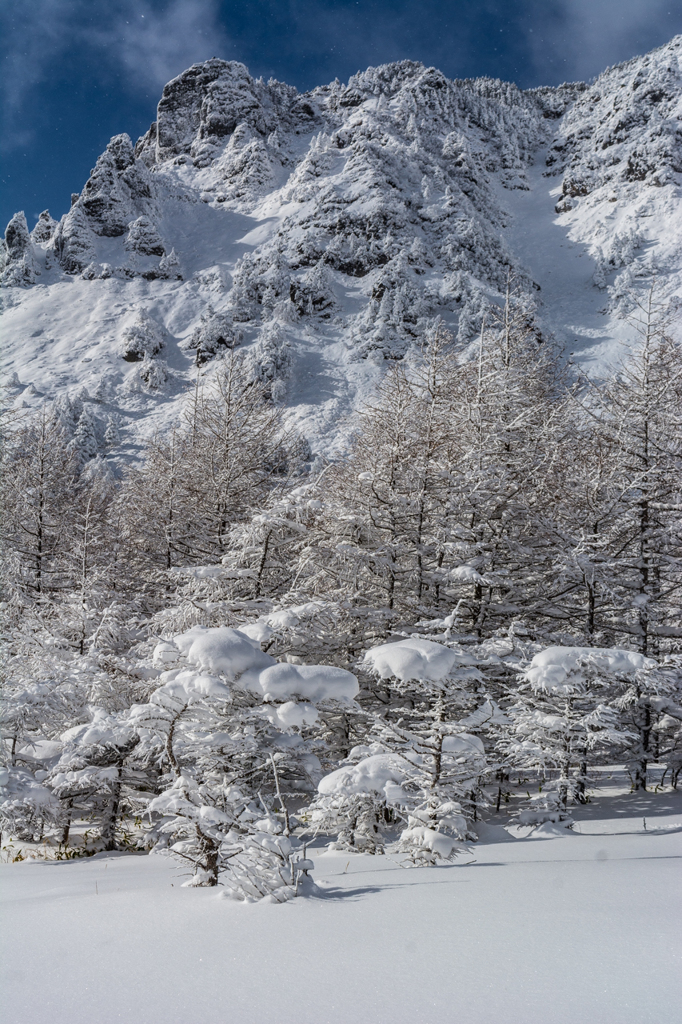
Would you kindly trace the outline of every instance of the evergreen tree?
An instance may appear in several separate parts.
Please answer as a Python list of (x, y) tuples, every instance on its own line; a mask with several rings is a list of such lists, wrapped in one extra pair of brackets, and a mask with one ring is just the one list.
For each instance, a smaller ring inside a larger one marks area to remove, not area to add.
[(92, 416), (87, 407), (84, 407), (79, 417), (71, 444), (74, 453), (81, 465), (97, 456), (98, 448), (94, 422)]

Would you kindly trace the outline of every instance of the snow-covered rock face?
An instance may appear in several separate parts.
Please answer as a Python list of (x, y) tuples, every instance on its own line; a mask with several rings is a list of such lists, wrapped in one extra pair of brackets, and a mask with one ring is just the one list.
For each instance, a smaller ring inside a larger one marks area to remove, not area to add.
[[(255, 80), (241, 63), (214, 59), (192, 67), (165, 86), (155, 122), (135, 146), (125, 133), (113, 138), (58, 226), (45, 210), (30, 236), (23, 214), (13, 217), (0, 255), (6, 322), (6, 369), (30, 380), (41, 394), (18, 396), (20, 406), (85, 386), (119, 418), (124, 445), (176, 419), (185, 381), (236, 345), (248, 350), (254, 377), (264, 381), (319, 451), (339, 443), (339, 422), (364, 400), (387, 361), (409, 357), (427, 328), (442, 318), (464, 351), (477, 334), (487, 307), (503, 291), (510, 265), (538, 311), (540, 327), (574, 346), (580, 335), (587, 360), (609, 357), (617, 339), (628, 335), (621, 316), (641, 276), (655, 270), (666, 293), (682, 291), (677, 250), (682, 217), (678, 193), (682, 146), (679, 128), (682, 36), (664, 47), (604, 73), (590, 88), (581, 84), (525, 91), (491, 79), (452, 81), (414, 61), (395, 62), (301, 94), (287, 84)], [(141, 377), (120, 343), (124, 329), (149, 316), (166, 340), (164, 370)]]
[(21, 212), (14, 215), (7, 226), (0, 254), (0, 279), (5, 286), (14, 286), (25, 287), (34, 283), (37, 275), (32, 246), (25, 215)]
[(97, 241), (98, 237), (108, 239), (127, 235), (125, 246), (128, 252), (149, 256), (164, 256), (165, 250), (152, 221), (156, 212), (153, 200), (153, 187), (146, 165), (135, 158), (131, 141), (128, 135), (122, 134), (111, 139), (105, 151), (99, 158), (79, 197), (75, 199), (68, 214), (63, 218), (55, 232), (51, 243), (65, 272), (72, 274), (81, 272), (89, 264), (108, 252)]
[(682, 37), (677, 37), (666, 46), (650, 54), (606, 71), (588, 88), (582, 92), (562, 121), (557, 136), (550, 149), (547, 164), (564, 174), (562, 194), (569, 199), (586, 195), (607, 184), (622, 186), (643, 181), (658, 188), (670, 183), (679, 184), (677, 176), (682, 170), (682, 131), (679, 124), (682, 111)]
[(560, 179), (560, 190), (556, 207), (573, 240), (589, 239), (591, 254), (598, 262), (593, 282), (602, 290), (609, 286), (607, 311), (622, 315), (635, 304), (626, 296), (642, 273), (655, 273), (669, 292), (679, 294), (679, 239), (680, 223), (679, 188), (682, 169), (682, 65), (682, 37), (678, 36), (664, 47), (605, 71), (590, 87), (584, 89), (558, 125), (558, 131), (546, 157), (547, 173)]
[(210, 163), (217, 151), (240, 123), (250, 123), (261, 135), (276, 128), (279, 121), (277, 107), (283, 98), (292, 100), (297, 96), (296, 91), (278, 83), (264, 85), (262, 81), (256, 82), (242, 63), (213, 59), (191, 68), (165, 86), (157, 111), (157, 120), (137, 146), (137, 154), (146, 160), (157, 162), (184, 155), (190, 155), (200, 163)]

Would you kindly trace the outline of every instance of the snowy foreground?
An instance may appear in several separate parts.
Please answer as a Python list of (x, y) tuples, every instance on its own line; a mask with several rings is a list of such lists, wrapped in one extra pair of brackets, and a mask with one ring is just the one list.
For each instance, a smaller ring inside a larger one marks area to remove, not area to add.
[(4, 863), (0, 868), (3, 929), (3, 1018), (6, 1024), (24, 1024), (28, 1021), (166, 1024), (207, 1020), (245, 1024), (350, 1024), (355, 1021), (394, 1024), (460, 1020), (473, 1024), (670, 1024), (679, 1018), (682, 970), (682, 793), (628, 794), (623, 777), (604, 769), (602, 786), (591, 803), (576, 810), (572, 831), (549, 823), (531, 833), (527, 827), (479, 824), (480, 842), (451, 866), (404, 869), (392, 858), (315, 851), (317, 895), (280, 905), (247, 905), (220, 898), (212, 889), (183, 889), (177, 865), (164, 857), (102, 854), (85, 861)]

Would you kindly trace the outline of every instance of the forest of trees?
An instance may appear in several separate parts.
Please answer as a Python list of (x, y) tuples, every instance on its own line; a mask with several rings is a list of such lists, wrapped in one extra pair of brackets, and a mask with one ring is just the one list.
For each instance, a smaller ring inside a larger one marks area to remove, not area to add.
[[(308, 446), (286, 427), (282, 413), (239, 355), (229, 350), (188, 396), (182, 423), (150, 441), (140, 461), (114, 476), (99, 455), (87, 408), (75, 401), (45, 406), (36, 416), (7, 418), (2, 455), (5, 677), (0, 807), (3, 835), (36, 842), (48, 838), (67, 856), (72, 821), (92, 823), (90, 849), (169, 849), (191, 864), (194, 884), (225, 882), (242, 899), (296, 888), (306, 877), (305, 835), (322, 831), (342, 846), (379, 853), (390, 840), (416, 864), (449, 857), (474, 834), (480, 814), (500, 812), (511, 776), (542, 778), (542, 791), (521, 812), (529, 823), (567, 814), (570, 802), (585, 800), (592, 764), (626, 762), (635, 789), (647, 788), (649, 761), (665, 765), (665, 781), (676, 786), (682, 760), (682, 356), (653, 290), (632, 315), (639, 342), (608, 379), (589, 380), (540, 337), (532, 316), (513, 295), (486, 315), (475, 358), (461, 359), (442, 326), (425, 338), (419, 354), (394, 363), (359, 419), (345, 458), (311, 467)], [(105, 441), (114, 455), (119, 436), (112, 420)]]

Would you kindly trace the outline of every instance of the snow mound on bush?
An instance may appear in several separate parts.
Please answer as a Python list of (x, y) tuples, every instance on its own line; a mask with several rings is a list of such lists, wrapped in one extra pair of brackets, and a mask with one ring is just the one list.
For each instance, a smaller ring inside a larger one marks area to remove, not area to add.
[(571, 690), (597, 671), (616, 675), (635, 676), (638, 672), (654, 670), (657, 662), (638, 653), (616, 648), (594, 648), (553, 646), (535, 655), (525, 673), (525, 679), (537, 690)]
[(178, 698), (184, 703), (190, 703), (200, 697), (205, 696), (226, 697), (229, 693), (229, 688), (221, 679), (207, 673), (199, 673), (189, 670), (177, 674), (175, 678), (165, 683), (162, 689), (169, 695)]
[(67, 730), (61, 734), (60, 738), (63, 743), (96, 744), (124, 744), (131, 737), (132, 729), (115, 715), (110, 715), (104, 708), (96, 707), (92, 709), (92, 718), (90, 722), (78, 725)]
[(417, 826), (403, 831), (401, 840), (410, 842), (417, 846), (430, 851), (438, 859), (449, 860), (458, 849), (458, 840), (449, 835), (424, 826)]
[(450, 675), (454, 668), (461, 665), (474, 664), (473, 660), (451, 649), (432, 641), (408, 638), (402, 641), (377, 646), (366, 653), (363, 662), (374, 674), (383, 679), (394, 677), (403, 682), (415, 680), (438, 682)]
[(442, 743), (442, 750), (451, 753), (455, 753), (461, 756), (483, 756), (485, 752), (483, 743), (479, 737), (466, 733), (461, 733), (454, 735), (444, 736)]
[(396, 755), (381, 752), (364, 759), (355, 765), (342, 767), (332, 772), (319, 782), (318, 791), (323, 795), (329, 796), (338, 795), (370, 795), (387, 796), (387, 787), (400, 786), (406, 777), (406, 767)]
[(288, 730), (292, 728), (300, 728), (305, 725), (314, 725), (320, 716), (317, 710), (312, 704), (305, 702), (287, 701), (279, 705), (268, 705), (264, 707), (263, 713), (273, 726), (282, 730)]
[(316, 702), (328, 699), (333, 699), (346, 702), (354, 699), (359, 690), (358, 681), (352, 673), (335, 666), (322, 665), (312, 666), (278, 663), (260, 672), (258, 676), (258, 684), (264, 694), (276, 699), (286, 699), (296, 696)]
[(276, 664), (275, 659), (261, 651), (257, 643), (240, 631), (227, 627), (205, 627), (197, 626), (173, 639), (175, 644), (186, 657), (189, 663), (205, 671), (223, 674), (233, 680), (247, 671), (256, 672)]

